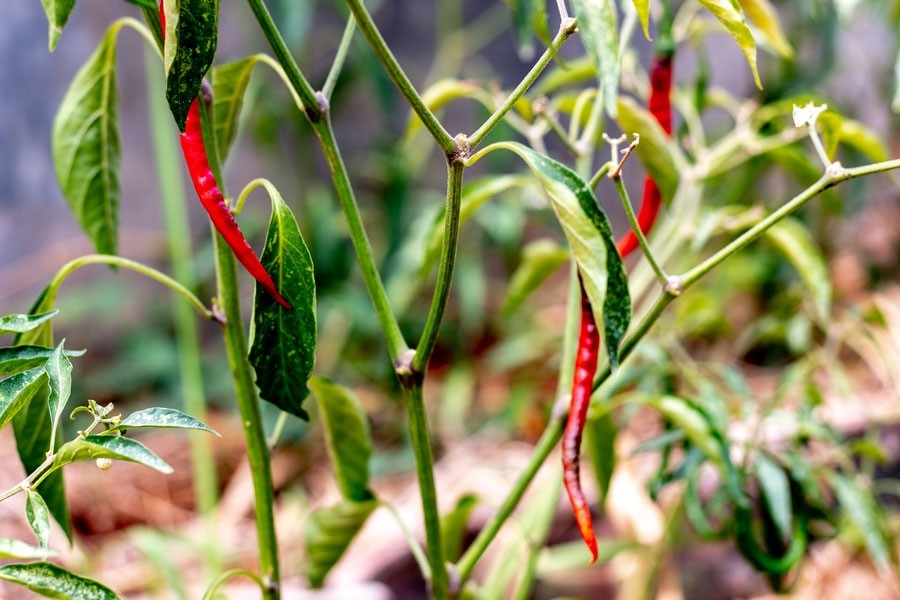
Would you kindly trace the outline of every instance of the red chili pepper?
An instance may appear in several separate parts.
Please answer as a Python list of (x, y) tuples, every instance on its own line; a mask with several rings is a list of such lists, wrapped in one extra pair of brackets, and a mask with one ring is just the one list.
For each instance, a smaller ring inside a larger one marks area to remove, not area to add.
[[(209, 215), (214, 226), (229, 246), (237, 259), (267, 292), (284, 308), (291, 309), (291, 304), (280, 295), (271, 277), (255, 254), (247, 241), (227, 204), (211, 169), (206, 152), (202, 131), (198, 99), (195, 98), (190, 107), (186, 121), (185, 131), (181, 136), (181, 145), (191, 179), (201, 203)], [(164, 38), (166, 25), (164, 6), (162, 0), (159, 4), (159, 13)]]
[(590, 302), (582, 284), (581, 289), (581, 321), (578, 348), (576, 357), (569, 413), (562, 440), (562, 456), (564, 471), (564, 483), (580, 533), (592, 555), (591, 563), (597, 560), (598, 554), (597, 543), (592, 523), (591, 513), (580, 484), (580, 452), (583, 430), (586, 420), (600, 348), (600, 337)]
[[(656, 55), (652, 64), (650, 74), (650, 94), (648, 100), (648, 107), (650, 112), (656, 119), (666, 134), (671, 135), (672, 129), (671, 95), (672, 75), (672, 57), (670, 53)], [(638, 224), (642, 233), (647, 234), (655, 223), (662, 201), (662, 196), (658, 187), (651, 177), (645, 176), (642, 202), (637, 217)], [(624, 258), (636, 249), (640, 245), (634, 231), (630, 231), (619, 240), (617, 245), (620, 255)]]

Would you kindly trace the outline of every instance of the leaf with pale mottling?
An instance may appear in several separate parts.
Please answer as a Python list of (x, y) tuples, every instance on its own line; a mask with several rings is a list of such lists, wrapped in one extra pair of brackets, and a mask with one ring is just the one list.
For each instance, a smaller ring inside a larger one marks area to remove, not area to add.
[(40, 366), (12, 376), (0, 381), (0, 428), (6, 426), (29, 402), (49, 379), (44, 368)]
[(26, 494), (26, 500), (25, 515), (29, 526), (36, 537), (41, 548), (45, 549), (49, 546), (50, 530), (50, 514), (47, 505), (39, 493), (33, 490), (28, 490)]
[(164, 407), (153, 407), (131, 413), (109, 431), (119, 431), (135, 429), (191, 429), (209, 432), (221, 438), (220, 434), (205, 424), (178, 410)]
[(166, 69), (166, 97), (177, 126), (184, 132), (188, 110), (200, 91), (202, 80), (211, 66), (216, 52), (218, 25), (218, 0), (165, 0), (166, 32), (164, 50), (164, 58)]
[(53, 471), (67, 464), (103, 458), (132, 462), (144, 465), (166, 474), (170, 473), (174, 470), (164, 461), (140, 442), (124, 437), (116, 435), (93, 435), (82, 438), (80, 437), (65, 444), (59, 448), (52, 466)]
[(877, 503), (871, 492), (861, 487), (854, 482), (839, 474), (833, 472), (830, 481), (838, 501), (845, 514), (862, 535), (869, 555), (883, 573), (887, 573), (889, 569), (891, 552), (884, 532), (888, 529), (883, 516), (879, 511)]
[(35, 547), (16, 539), (0, 538), (0, 559), (39, 559), (55, 555), (56, 552), (48, 549)]
[(15, 333), (16, 334), (32, 331), (58, 314), (58, 310), (29, 315), (19, 314), (10, 315), (0, 318), (0, 335)]
[(54, 564), (45, 562), (36, 562), (25, 564), (11, 564), (0, 566), (0, 579), (22, 586), (45, 597), (57, 600), (120, 600), (118, 596), (109, 588), (93, 580), (76, 575)]

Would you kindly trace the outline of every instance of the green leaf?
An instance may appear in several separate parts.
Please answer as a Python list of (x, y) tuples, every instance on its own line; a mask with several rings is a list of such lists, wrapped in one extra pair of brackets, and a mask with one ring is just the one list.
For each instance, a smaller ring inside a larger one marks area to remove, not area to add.
[(890, 549), (884, 533), (888, 527), (878, 509), (876, 500), (868, 490), (839, 474), (831, 473), (830, 482), (837, 498), (846, 515), (856, 528), (861, 532), (868, 552), (877, 566), (883, 573), (888, 573), (890, 566)]
[(457, 502), (453, 509), (441, 517), (441, 536), (444, 549), (444, 559), (455, 563), (461, 556), (463, 543), (467, 532), (468, 522), (472, 511), (479, 502), (479, 498), (473, 494), (464, 494)]
[(363, 502), (343, 501), (335, 505), (317, 510), (311, 515), (306, 532), (307, 563), (305, 573), (312, 588), (321, 587), (328, 573), (342, 556), (369, 516), (380, 505), (376, 500)]
[(644, 35), (647, 40), (651, 40), (649, 32), (649, 7), (650, 3), (649, 0), (632, 0), (635, 9), (639, 17)]
[(757, 67), (756, 44), (738, 0), (697, 0), (710, 11), (737, 43), (744, 54), (753, 75), (757, 88), (762, 89)]
[(551, 275), (561, 266), (569, 260), (569, 253), (553, 241), (548, 239), (541, 239), (527, 245), (523, 250), (522, 259), (510, 282), (503, 310), (506, 315), (516, 311), (529, 296)]
[(514, 30), (520, 59), (527, 60), (533, 57), (535, 50), (534, 40), (535, 36), (533, 28), (540, 5), (544, 0), (507, 0), (510, 6), (513, 26)]
[(647, 397), (643, 399), (645, 403), (660, 412), (680, 430), (683, 431), (688, 440), (695, 446), (709, 459), (719, 466), (723, 466), (726, 458), (712, 431), (710, 424), (703, 414), (684, 399), (674, 396), (661, 396)]
[(44, 365), (53, 352), (52, 349), (35, 346), (14, 346), (0, 348), (0, 377), (18, 373), (25, 370)]
[(312, 260), (293, 214), (273, 186), (267, 185), (272, 201), (272, 213), (261, 261), (280, 292), (294, 307), (290, 310), (283, 308), (260, 286), (256, 284), (249, 358), (255, 370), (261, 397), (283, 410), (308, 421), (308, 413), (301, 405), (309, 393), (306, 384), (314, 365), (317, 334), (316, 294)]
[(0, 428), (5, 427), (35, 395), (48, 380), (47, 375), (43, 367), (37, 367), (10, 377), (0, 381)]
[(49, 23), (48, 43), (49, 51), (53, 52), (57, 46), (63, 30), (70, 16), (75, 4), (75, 0), (41, 0), (43, 6)]
[(675, 156), (676, 149), (655, 118), (645, 109), (639, 106), (630, 98), (620, 97), (618, 103), (618, 123), (625, 134), (639, 134), (640, 142), (635, 150), (648, 175), (653, 179), (667, 203), (673, 198), (679, 182), (679, 172)]
[(120, 195), (119, 171), (120, 165), (120, 150), (115, 62), (117, 33), (123, 25), (120, 20), (109, 28), (94, 53), (75, 75), (62, 101), (54, 121), (52, 133), (52, 149), (57, 178), (62, 192), (74, 216), (99, 253), (116, 254)]
[(19, 314), (11, 315), (0, 318), (0, 335), (15, 333), (24, 333), (35, 329), (45, 323), (58, 314), (59, 310), (54, 310), (37, 314), (25, 315)]
[(600, 494), (600, 504), (601, 508), (605, 502), (617, 460), (615, 449), (615, 441), (618, 433), (618, 429), (611, 411), (605, 411), (602, 415), (588, 419), (584, 431), (585, 435), (584, 446), (585, 452), (590, 458), (597, 481)]
[(214, 115), (216, 138), (220, 154), (221, 160), (225, 161), (231, 146), (237, 135), (238, 124), (246, 90), (254, 67), (259, 61), (259, 57), (254, 55), (241, 60), (213, 67), (210, 77), (213, 85)]
[(578, 21), (578, 28), (584, 44), (595, 65), (602, 97), (608, 114), (614, 119), (617, 115), (617, 100), (621, 66), (619, 59), (619, 38), (615, 0), (572, 0), (573, 9)]
[(0, 538), (0, 559), (38, 559), (57, 554), (53, 551), (45, 548), (38, 548), (14, 539)]
[(205, 431), (220, 437), (220, 434), (205, 424), (178, 410), (160, 407), (153, 407), (132, 413), (125, 418), (117, 425), (108, 431), (121, 431), (135, 429), (189, 429)]
[(584, 286), (592, 305), (596, 322), (604, 324), (606, 346), (612, 368), (617, 368), (619, 345), (631, 319), (631, 304), (625, 271), (613, 237), (607, 216), (599, 206), (592, 190), (576, 173), (564, 165), (519, 143), (503, 142), (494, 146), (512, 151), (523, 159), (540, 182), (563, 229), (580, 272)]
[(767, 231), (766, 236), (786, 257), (794, 266), (811, 294), (815, 315), (821, 324), (827, 324), (831, 311), (832, 289), (827, 267), (824, 259), (807, 229), (798, 221), (792, 218), (788, 218), (781, 221)]
[(792, 531), (792, 505), (789, 481), (785, 471), (776, 463), (763, 454), (758, 452), (755, 459), (756, 473), (769, 514), (783, 540), (790, 539)]
[(369, 488), (369, 460), (372, 453), (371, 435), (366, 414), (356, 397), (348, 390), (320, 377), (312, 377), (309, 382), (317, 401), (323, 421), (328, 451), (342, 495), (345, 499), (355, 501), (366, 501), (374, 498)]
[(164, 57), (166, 69), (166, 96), (171, 111), (180, 130), (184, 132), (188, 110), (200, 91), (202, 81), (213, 62), (217, 46), (218, 12), (219, 5), (218, 0), (165, 0), (166, 30)]
[(72, 366), (64, 351), (64, 339), (56, 348), (51, 355), (45, 366), (46, 371), (49, 377), (50, 393), (48, 402), (53, 430), (57, 429), (60, 417), (69, 399), (71, 392), (71, 378)]
[(120, 436), (112, 435), (92, 435), (82, 438), (80, 437), (63, 445), (57, 453), (51, 469), (56, 470), (67, 464), (103, 458), (132, 462), (144, 465), (166, 474), (170, 473), (174, 470), (164, 461), (140, 442)]
[(119, 596), (107, 587), (95, 581), (74, 574), (56, 565), (45, 562), (36, 562), (25, 564), (10, 564), (0, 567), (0, 578), (25, 587), (32, 591), (45, 597), (57, 600), (118, 600)]
[(40, 494), (32, 490), (28, 490), (26, 494), (26, 504), (25, 511), (26, 519), (31, 529), (35, 535), (41, 548), (45, 549), (49, 546), (50, 528), (50, 515), (48, 507)]
[(793, 49), (785, 36), (776, 10), (769, 0), (738, 0), (743, 11), (750, 20), (759, 30), (765, 40), (775, 52), (785, 58), (793, 58)]

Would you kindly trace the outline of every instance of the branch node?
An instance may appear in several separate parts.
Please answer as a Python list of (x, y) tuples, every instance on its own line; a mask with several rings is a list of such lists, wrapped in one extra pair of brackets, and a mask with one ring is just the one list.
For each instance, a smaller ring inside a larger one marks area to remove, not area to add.
[(666, 294), (674, 298), (680, 296), (684, 291), (684, 282), (682, 277), (678, 276), (667, 276), (665, 286), (664, 284), (663, 290)]
[(411, 388), (422, 384), (424, 378), (424, 374), (414, 369), (414, 362), (417, 352), (413, 349), (407, 349), (398, 357), (394, 363), (394, 371), (402, 386), (406, 388)]
[[(639, 144), (640, 142), (640, 136), (636, 132), (633, 136), (633, 140), (626, 149), (621, 151), (622, 156), (615, 168), (610, 171), (609, 178), (614, 180), (619, 178), (622, 170), (627, 160)], [(625, 141), (626, 136), (624, 135), (616, 141), (617, 143), (613, 145), (614, 152), (612, 157), (615, 159), (618, 146), (618, 142)]]
[(466, 160), (469, 158), (471, 149), (466, 133), (459, 133), (454, 139), (456, 145), (455, 149), (447, 154), (448, 165), (461, 164), (465, 165)]

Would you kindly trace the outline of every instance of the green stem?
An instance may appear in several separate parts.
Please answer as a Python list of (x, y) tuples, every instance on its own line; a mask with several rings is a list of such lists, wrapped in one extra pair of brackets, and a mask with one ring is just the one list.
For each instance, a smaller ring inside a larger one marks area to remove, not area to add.
[(475, 131), (468, 139), (470, 148), (475, 148), (493, 128), (501, 122), (504, 117), (515, 104), (527, 91), (546, 67), (553, 59), (563, 44), (577, 30), (576, 21), (572, 19), (564, 19), (554, 39), (534, 66), (503, 103), (487, 120), (484, 124)]
[[(191, 238), (177, 150), (172, 135), (171, 117), (165, 101), (164, 86), (155, 55), (148, 50), (145, 54), (145, 66), (149, 95), (148, 102), (161, 200), (173, 273), (176, 278), (190, 288), (196, 288), (196, 279), (192, 262)], [(198, 328), (189, 306), (179, 302), (172, 305), (184, 410), (204, 422), (207, 409), (201, 364)], [(204, 553), (208, 570), (213, 573), (219, 570), (214, 549), (212, 545), (217, 536), (213, 513), (217, 500), (217, 482), (216, 469), (209, 441), (201, 432), (193, 432), (189, 437), (196, 507), (199, 513), (205, 516), (206, 538), (209, 545)]]
[(178, 281), (157, 270), (132, 260), (112, 255), (93, 254), (79, 257), (65, 264), (57, 273), (48, 285), (48, 296), (53, 297), (61, 284), (71, 273), (86, 265), (99, 264), (121, 267), (139, 273), (168, 287), (188, 301), (204, 319), (219, 321), (219, 317), (205, 306), (197, 296)]
[(410, 532), (396, 508), (392, 504), (385, 502), (379, 504), (386, 509), (394, 519), (398, 526), (405, 541), (425, 580), (427, 581), (431, 579), (431, 567), (428, 561), (428, 558), (420, 545)]
[(629, 198), (627, 190), (622, 180), (621, 176), (618, 175), (612, 178), (622, 203), (631, 227), (645, 256), (661, 283), (666, 284), (669, 280), (668, 276), (660, 266), (652, 252), (635, 214)]
[(300, 70), (280, 32), (277, 28), (263, 0), (247, 0), (249, 5), (257, 20), (261, 29), (278, 61), (286, 72), (289, 82), (300, 98), (309, 120), (313, 123), (319, 122), (325, 112), (317, 98), (314, 90)]
[(430, 436), (422, 389), (421, 381), (404, 386), (404, 397), (407, 405), (411, 443), (415, 454), (417, 477), (420, 490), (426, 537), (426, 547), (431, 574), (431, 595), (434, 599), (441, 600), (448, 597), (448, 575), (444, 560), (443, 547), (441, 536), (441, 527), (434, 476), (434, 462)]
[(364, 279), (369, 294), (385, 337), (392, 360), (396, 362), (409, 349), (403, 336), (396, 318), (392, 310), (382, 281), (373, 257), (372, 249), (364, 228), (356, 200), (342, 156), (334, 136), (329, 115), (326, 113), (324, 118), (314, 124), (314, 129), (317, 134), (333, 180), (333, 184), (348, 225), (350, 235)]
[(338, 78), (343, 68), (356, 28), (356, 22), (354, 17), (350, 16), (346, 25), (337, 51), (330, 70), (321, 91), (326, 99), (330, 100)]
[(217, 597), (218, 588), (220, 587), (230, 579), (237, 577), (246, 577), (252, 580), (260, 589), (265, 595), (266, 587), (263, 581), (255, 574), (244, 569), (232, 569), (221, 574), (215, 579), (203, 596), (203, 600), (211, 600)]
[(440, 123), (434, 114), (417, 91), (394, 56), (366, 8), (361, 0), (346, 0), (348, 7), (355, 18), (361, 31), (368, 41), (380, 63), (426, 128), (432, 135), (445, 154), (450, 155), (458, 150), (456, 141)]
[(459, 234), (461, 198), (464, 162), (456, 161), (448, 167), (448, 183), (446, 201), (444, 233), (436, 287), (422, 336), (416, 349), (416, 353), (412, 364), (412, 370), (416, 373), (423, 373), (436, 343), (448, 300), (455, 266)]

